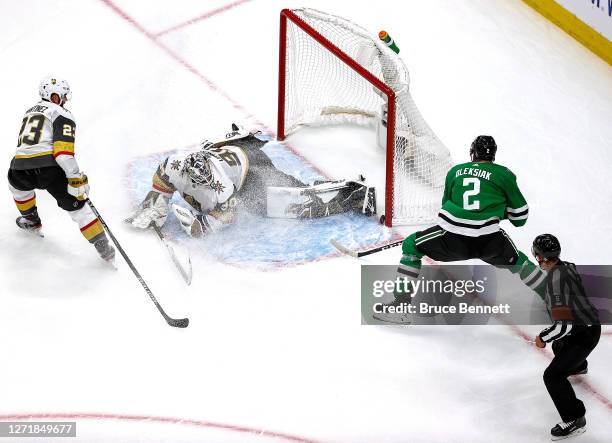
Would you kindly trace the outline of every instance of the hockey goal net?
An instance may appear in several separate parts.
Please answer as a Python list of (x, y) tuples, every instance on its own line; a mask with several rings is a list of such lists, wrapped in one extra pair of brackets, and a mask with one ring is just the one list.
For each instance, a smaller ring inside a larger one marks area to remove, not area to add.
[(278, 138), (282, 140), (304, 126), (350, 124), (367, 125), (376, 128), (376, 141), (386, 152), (386, 164), (380, 166), (385, 168), (384, 218), (386, 226), (429, 223), (434, 220), (440, 205), (446, 171), (451, 167), (451, 158), (448, 150), (425, 122), (409, 93), (409, 74), (400, 57), (377, 38), (373, 38), (365, 29), (345, 19), (312, 9), (283, 9), (280, 19), (279, 88), (278, 101)]

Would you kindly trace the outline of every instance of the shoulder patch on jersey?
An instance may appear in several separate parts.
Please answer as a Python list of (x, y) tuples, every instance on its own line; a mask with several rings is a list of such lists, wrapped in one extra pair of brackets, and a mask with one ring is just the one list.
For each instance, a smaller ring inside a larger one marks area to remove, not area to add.
[(210, 185), (213, 190), (219, 194), (223, 192), (225, 190), (225, 186), (218, 180), (215, 182), (214, 182)]
[(179, 170), (181, 167), (181, 161), (177, 160), (173, 160), (170, 164), (170, 168), (174, 170)]

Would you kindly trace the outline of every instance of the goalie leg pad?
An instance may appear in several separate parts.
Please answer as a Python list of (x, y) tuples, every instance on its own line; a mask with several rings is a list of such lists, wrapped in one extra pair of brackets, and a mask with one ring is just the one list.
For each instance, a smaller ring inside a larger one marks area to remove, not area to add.
[(376, 214), (376, 206), (375, 189), (360, 182), (342, 180), (338, 181), (319, 183), (309, 187), (288, 188), (272, 187), (267, 187), (267, 216), (273, 218), (318, 218), (353, 211), (362, 213), (366, 215)]

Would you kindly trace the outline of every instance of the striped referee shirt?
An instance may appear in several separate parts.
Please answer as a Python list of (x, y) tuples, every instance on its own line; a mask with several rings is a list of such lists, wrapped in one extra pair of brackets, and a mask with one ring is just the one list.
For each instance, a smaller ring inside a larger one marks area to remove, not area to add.
[(581, 278), (576, 269), (575, 263), (560, 261), (557, 265), (548, 272), (545, 293), (545, 300), (553, 325), (543, 330), (539, 336), (543, 342), (552, 342), (589, 325), (600, 324), (596, 308), (590, 303), (584, 289)]

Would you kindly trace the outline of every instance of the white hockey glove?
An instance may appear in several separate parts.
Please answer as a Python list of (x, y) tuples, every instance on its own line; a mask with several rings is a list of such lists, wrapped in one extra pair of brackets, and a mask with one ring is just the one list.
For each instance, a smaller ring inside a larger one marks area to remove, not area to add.
[(76, 198), (81, 201), (86, 199), (90, 189), (87, 176), (82, 173), (78, 176), (72, 177), (67, 178), (68, 181), (67, 192)]
[(148, 229), (154, 222), (159, 228), (163, 225), (167, 219), (168, 211), (169, 198), (161, 193), (154, 191), (150, 191), (139, 207), (132, 216), (126, 219), (125, 221), (135, 227), (142, 229)]
[(207, 214), (199, 215), (195, 216), (191, 211), (175, 204), (172, 204), (172, 210), (179, 221), (184, 231), (192, 237), (199, 238), (207, 234), (217, 232), (223, 227), (223, 223), (212, 216)]

